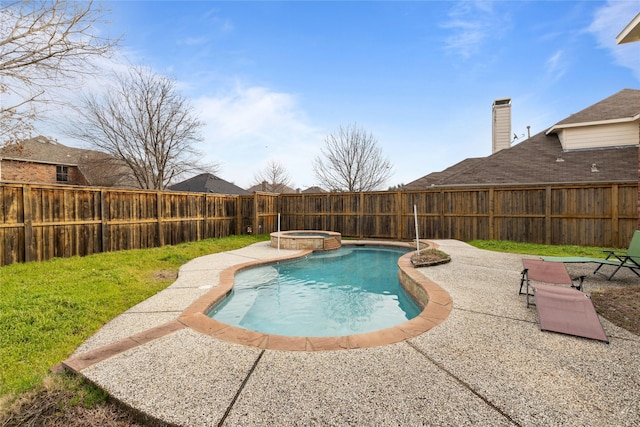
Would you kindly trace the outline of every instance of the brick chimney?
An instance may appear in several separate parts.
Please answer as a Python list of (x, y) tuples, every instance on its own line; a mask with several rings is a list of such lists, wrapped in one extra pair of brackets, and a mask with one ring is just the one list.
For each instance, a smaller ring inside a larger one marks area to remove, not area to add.
[(503, 149), (510, 148), (511, 142), (511, 98), (502, 98), (494, 100), (492, 108), (492, 153), (495, 153)]

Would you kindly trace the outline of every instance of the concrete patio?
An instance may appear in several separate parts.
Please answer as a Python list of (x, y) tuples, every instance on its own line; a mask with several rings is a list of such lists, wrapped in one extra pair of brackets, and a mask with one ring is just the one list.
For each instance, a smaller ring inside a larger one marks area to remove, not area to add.
[[(456, 240), (433, 241), (452, 257), (451, 263), (417, 270), (447, 291), (453, 301), (453, 309), (445, 321), (425, 333), (402, 342), (369, 348), (315, 352), (268, 350), (233, 343), (202, 334), (176, 321), (187, 307), (218, 284), (222, 270), (249, 261), (295, 254), (270, 248), (268, 242), (193, 260), (181, 268), (178, 279), (168, 288), (117, 317), (86, 342), (65, 363), (155, 425), (203, 426), (276, 425), (301, 425), (566, 426), (640, 426), (640, 337), (601, 319), (611, 344), (539, 330), (535, 308), (526, 308), (524, 296), (518, 295), (522, 256), (479, 250)], [(569, 265), (570, 273), (584, 272), (586, 293), (605, 286), (640, 286), (637, 276), (621, 271), (611, 283), (591, 273), (592, 265)], [(83, 356), (101, 349), (109, 349), (110, 353), (96, 360)]]

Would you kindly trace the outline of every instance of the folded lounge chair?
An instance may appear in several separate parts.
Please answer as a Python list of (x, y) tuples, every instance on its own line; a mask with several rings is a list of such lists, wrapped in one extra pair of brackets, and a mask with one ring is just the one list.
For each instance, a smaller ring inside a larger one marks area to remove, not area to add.
[[(553, 263), (542, 260), (529, 259), (525, 258), (522, 261), (524, 267), (520, 284), (519, 294), (526, 294), (527, 298), (527, 307), (536, 304), (531, 302), (529, 297), (534, 296), (529, 289), (533, 291), (535, 287), (530, 281), (549, 283), (563, 285), (568, 285), (573, 289), (581, 292), (585, 276), (580, 276), (574, 279), (570, 277), (564, 264)], [(526, 284), (526, 291), (523, 293), (523, 288)], [(573, 283), (577, 280), (578, 284)]]
[[(618, 253), (615, 251), (605, 251), (608, 255), (603, 259), (599, 258), (581, 257), (541, 257), (542, 260), (551, 262), (572, 263), (595, 263), (599, 264), (593, 273), (605, 276), (610, 281), (616, 273), (622, 268), (628, 268), (640, 278), (640, 231), (635, 231), (626, 253)], [(614, 271), (609, 276), (599, 271), (603, 265), (610, 265), (615, 267)]]
[[(540, 327), (544, 331), (551, 331), (603, 341), (609, 343), (608, 338), (603, 328), (593, 305), (589, 297), (581, 291), (583, 276), (577, 279), (571, 279), (564, 264), (531, 259), (523, 259), (523, 268), (519, 294), (527, 293), (527, 306), (536, 305)], [(539, 282), (550, 283), (560, 285), (568, 285), (571, 287), (551, 286)], [(574, 280), (580, 280), (579, 285), (574, 285)], [(530, 301), (530, 297), (535, 297), (535, 303)], [(526, 284), (526, 289), (523, 293), (523, 288)]]

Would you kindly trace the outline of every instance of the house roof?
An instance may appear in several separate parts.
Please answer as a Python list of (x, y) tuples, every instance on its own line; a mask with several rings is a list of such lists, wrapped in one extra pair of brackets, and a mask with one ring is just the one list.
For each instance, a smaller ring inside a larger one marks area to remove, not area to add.
[(455, 165), (440, 172), (434, 172), (428, 176), (433, 180), (444, 182), (454, 177), (458, 174), (473, 169), (476, 164), (481, 164), (484, 158), (469, 158), (463, 160)]
[(215, 175), (208, 173), (204, 173), (181, 182), (174, 185), (169, 186), (169, 189), (175, 191), (199, 192), (206, 193), (222, 194), (239, 195), (250, 195), (251, 193)]
[(0, 156), (4, 159), (23, 161), (70, 166), (78, 166), (82, 159), (82, 155), (87, 156), (89, 150), (84, 150), (66, 146), (42, 136), (24, 140), (17, 144), (10, 144), (0, 148)]
[(0, 159), (33, 163), (72, 166), (77, 167), (90, 185), (131, 188), (139, 188), (133, 177), (130, 169), (123, 163), (105, 153), (97, 151), (70, 147), (42, 136), (38, 136), (20, 142), (16, 144), (10, 144), (0, 148)]
[(640, 90), (630, 89), (624, 89), (619, 92), (560, 121), (550, 128), (548, 134), (560, 128), (582, 125), (606, 122), (619, 122), (637, 120), (640, 116)]
[(322, 188), (318, 186), (313, 186), (301, 191), (303, 192), (302, 193), (308, 194), (321, 193), (326, 193), (327, 191)]
[[(569, 183), (604, 182), (627, 182), (637, 180), (638, 147), (634, 146), (606, 149), (563, 151), (559, 139), (555, 134), (547, 135), (542, 132), (509, 149), (500, 151), (488, 157), (459, 163), (441, 172), (432, 173), (406, 185), (405, 189), (422, 189), (434, 186), (463, 185), (516, 184)], [(598, 172), (592, 172), (593, 164)]]
[[(617, 182), (638, 181), (638, 145), (631, 146), (564, 151), (557, 135), (549, 128), (510, 148), (499, 151), (487, 157), (466, 159), (440, 172), (431, 173), (405, 185), (404, 189), (423, 189), (435, 186), (509, 184), (513, 185), (524, 184)], [(640, 113), (640, 90), (626, 89), (555, 124), (567, 124), (588, 123), (624, 117), (632, 117)]]
[(269, 192), (283, 194), (290, 194), (297, 193), (297, 190), (294, 189), (285, 185), (278, 185), (278, 188), (274, 191), (271, 190), (271, 184), (265, 182), (263, 183), (256, 184), (246, 190), (251, 193), (256, 192)]

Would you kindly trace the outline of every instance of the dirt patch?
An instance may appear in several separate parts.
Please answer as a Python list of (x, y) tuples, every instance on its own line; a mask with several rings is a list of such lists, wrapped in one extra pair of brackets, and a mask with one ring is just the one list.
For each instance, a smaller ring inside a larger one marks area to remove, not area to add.
[(598, 314), (617, 326), (621, 327), (635, 334), (640, 336), (640, 280), (630, 269), (623, 269), (616, 273), (612, 281), (606, 278), (614, 271), (613, 267), (607, 266), (603, 267), (603, 275), (593, 273), (595, 266), (589, 263), (583, 264), (576, 264), (566, 264), (567, 268), (571, 277), (585, 276), (585, 292), (590, 296)]
[(591, 298), (597, 312), (602, 316), (611, 322), (637, 335), (640, 335), (640, 286), (634, 286), (632, 287), (625, 287), (611, 288), (600, 291), (595, 291), (591, 293)]
[(173, 280), (177, 279), (178, 276), (176, 272), (171, 270), (162, 270), (158, 271), (153, 274), (153, 278), (156, 280)]
[(79, 397), (74, 392), (67, 390), (45, 390), (33, 395), (21, 397), (20, 401), (14, 404), (7, 414), (0, 416), (0, 426), (5, 427), (31, 426), (54, 427), (84, 427), (88, 426), (107, 427), (140, 427), (145, 425), (136, 421), (132, 414), (116, 404), (111, 402), (100, 403), (87, 407), (77, 401)]

